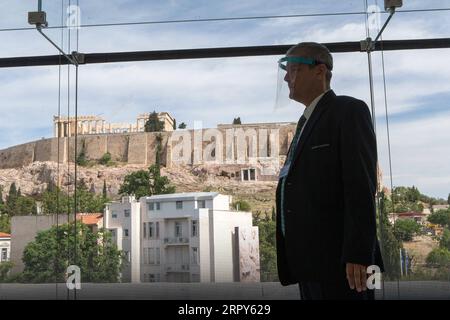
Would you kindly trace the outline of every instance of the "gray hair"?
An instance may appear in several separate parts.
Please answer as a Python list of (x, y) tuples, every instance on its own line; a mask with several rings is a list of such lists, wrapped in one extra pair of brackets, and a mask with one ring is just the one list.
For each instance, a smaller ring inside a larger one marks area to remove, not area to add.
[(313, 59), (325, 64), (327, 67), (327, 71), (326, 76), (327, 86), (330, 87), (330, 83), (332, 76), (333, 63), (333, 59), (331, 54), (327, 47), (321, 44), (313, 42), (302, 42), (292, 47), (288, 50), (287, 55), (297, 55), (301, 52), (305, 57)]

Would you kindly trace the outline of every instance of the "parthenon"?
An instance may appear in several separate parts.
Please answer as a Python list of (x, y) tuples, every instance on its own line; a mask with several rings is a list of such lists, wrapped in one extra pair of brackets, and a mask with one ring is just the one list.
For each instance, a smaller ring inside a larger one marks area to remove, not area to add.
[[(136, 123), (108, 123), (102, 118), (98, 116), (94, 116), (90, 115), (77, 117), (77, 134), (80, 135), (103, 134), (122, 133), (144, 132), (145, 124), (148, 119), (149, 119), (150, 113), (144, 113), (137, 116)], [(54, 137), (70, 137), (75, 135), (75, 130), (76, 124), (75, 117), (62, 117), (54, 116)], [(168, 112), (158, 112), (158, 119), (164, 123), (164, 131), (172, 131), (174, 126), (175, 120)]]

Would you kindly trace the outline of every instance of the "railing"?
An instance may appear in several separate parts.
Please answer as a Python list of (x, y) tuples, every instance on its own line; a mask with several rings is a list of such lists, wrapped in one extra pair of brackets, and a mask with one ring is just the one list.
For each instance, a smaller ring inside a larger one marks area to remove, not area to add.
[(166, 264), (165, 267), (165, 271), (168, 272), (189, 272), (190, 268), (190, 265), (188, 264)]
[(164, 244), (189, 244), (189, 238), (185, 237), (171, 237), (167, 238), (164, 238)]

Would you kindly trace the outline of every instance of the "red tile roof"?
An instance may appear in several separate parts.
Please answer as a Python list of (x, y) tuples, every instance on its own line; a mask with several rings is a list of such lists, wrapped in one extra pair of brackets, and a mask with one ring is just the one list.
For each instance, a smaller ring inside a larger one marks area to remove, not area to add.
[(401, 213), (397, 213), (398, 216), (425, 216), (426, 214), (419, 212), (405, 212)]
[(101, 221), (103, 218), (103, 214), (101, 213), (78, 213), (77, 216), (77, 220), (79, 220), (83, 223), (87, 225), (98, 225), (99, 221)]
[(11, 238), (11, 235), (7, 233), (0, 232), (0, 238)]

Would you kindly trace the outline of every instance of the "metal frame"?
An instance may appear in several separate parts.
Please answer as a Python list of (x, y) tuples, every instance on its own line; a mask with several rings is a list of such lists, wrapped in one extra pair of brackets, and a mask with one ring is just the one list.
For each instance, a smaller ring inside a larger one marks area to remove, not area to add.
[[(79, 65), (86, 64), (148, 61), (161, 60), (197, 59), (210, 58), (220, 58), (254, 56), (284, 55), (289, 48), (294, 44), (286, 45), (274, 45), (242, 47), (205, 48), (195, 49), (173, 50), (140, 51), (124, 52), (94, 53), (72, 53), (69, 57), (79, 56)], [(392, 40), (386, 40), (374, 42), (373, 51), (409, 50), (420, 49), (429, 49), (450, 48), (450, 38), (438, 38), (434, 39)], [(50, 55), (46, 56), (34, 56), (22, 57), (0, 58), (0, 68), (20, 67), (31, 66), (53, 66), (70, 63), (65, 59), (61, 60), (59, 55)], [(365, 41), (324, 43), (330, 51), (335, 53), (354, 52), (366, 52)]]

